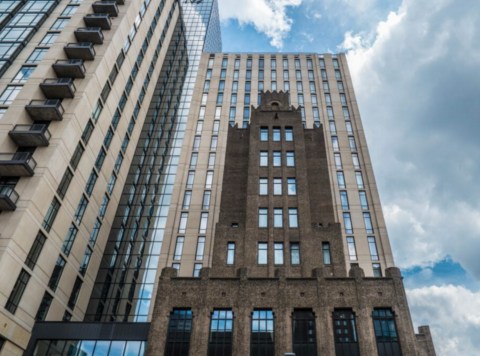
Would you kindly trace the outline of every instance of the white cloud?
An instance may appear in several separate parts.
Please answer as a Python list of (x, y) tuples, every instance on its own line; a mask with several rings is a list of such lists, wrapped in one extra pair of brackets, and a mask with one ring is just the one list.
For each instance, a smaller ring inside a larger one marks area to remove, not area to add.
[(478, 335), (480, 335), (480, 292), (473, 292), (460, 286), (447, 285), (445, 286), (436, 286), (407, 290), (407, 294), (411, 310), (414, 323), (416, 326), (430, 324), (433, 339), (437, 355), (478, 355), (479, 347)]
[(465, 3), (452, 0), (404, 0), (398, 10), (390, 13), (386, 19), (378, 24), (374, 33), (346, 33), (342, 47), (348, 51), (348, 58), (375, 170), (396, 262), (402, 267), (417, 265), (429, 265), (449, 255), (480, 280), (480, 265), (477, 260), (480, 249), (480, 187), (477, 181), (480, 176), (480, 144), (478, 139), (480, 106), (478, 95), (480, 91), (480, 73), (477, 66), (480, 61), (480, 2)]
[(250, 24), (254, 26), (256, 30), (266, 35), (271, 39), (270, 44), (275, 47), (282, 48), (284, 39), (290, 31), (292, 24), (292, 19), (288, 17), (286, 12), (288, 7), (295, 6), (299, 6), (303, 0), (244, 0), (240, 2), (237, 0), (222, 0), (219, 2), (220, 16), (222, 21), (233, 19), (238, 21), (241, 25)]

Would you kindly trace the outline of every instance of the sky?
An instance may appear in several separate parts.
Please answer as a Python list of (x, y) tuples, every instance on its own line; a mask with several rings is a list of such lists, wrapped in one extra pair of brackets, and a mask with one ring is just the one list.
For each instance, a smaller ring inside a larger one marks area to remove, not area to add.
[(479, 355), (480, 351), (480, 186), (480, 177), (480, 0), (241, 0), (219, 0), (224, 52), (346, 52), (377, 181), (396, 264), (402, 269), (414, 325), (430, 325), (438, 355)]

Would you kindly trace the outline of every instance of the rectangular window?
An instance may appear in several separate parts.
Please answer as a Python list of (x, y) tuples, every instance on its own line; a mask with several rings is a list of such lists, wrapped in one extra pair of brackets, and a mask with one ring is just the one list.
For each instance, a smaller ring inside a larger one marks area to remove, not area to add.
[(21, 84), (25, 83), (30, 77), (36, 67), (34, 66), (22, 66), (15, 76), (12, 80), (12, 83)]
[(91, 257), (92, 253), (92, 250), (88, 245), (85, 250), (83, 258), (79, 268), (79, 271), (82, 276), (85, 275), (86, 271), (87, 271), (88, 267)]
[(83, 283), (79, 276), (77, 277), (75, 281), (74, 285), (72, 289), (68, 303), (68, 307), (73, 310), (78, 299), (79, 294)]
[(374, 263), (372, 264), (373, 272), (373, 276), (378, 278), (382, 277), (382, 272), (380, 263)]
[(266, 265), (268, 262), (268, 243), (264, 242), (258, 242), (257, 261), (258, 264), (261, 265)]
[(84, 195), (82, 195), (74, 215), (74, 220), (79, 226), (82, 220), (88, 204), (88, 198)]
[(373, 261), (377, 261), (379, 260), (377, 248), (375, 238), (376, 237), (370, 236), (368, 238), (369, 249), (372, 262)]
[(345, 210), (349, 210), (349, 205), (347, 191), (340, 191), (340, 196), (342, 209)]
[(281, 140), (281, 131), (280, 127), (273, 127), (272, 134), (272, 139), (277, 142)]
[(287, 178), (287, 189), (288, 195), (295, 195), (297, 194), (296, 179), (297, 178)]
[(252, 324), (250, 342), (250, 356), (275, 356), (274, 323), (274, 319), (272, 310), (268, 309), (262, 310), (254, 310), (252, 314)]
[(81, 142), (79, 142), (71, 158), (70, 162), (70, 166), (71, 166), (73, 170), (77, 170), (76, 169), (85, 150), (82, 145)]
[(199, 229), (199, 233), (201, 234), (205, 234), (207, 229), (208, 223), (208, 213), (201, 213), (200, 224)]
[(12, 103), (23, 87), (21, 86), (20, 86), (8, 85), (0, 97), (0, 104), (3, 105), (8, 105)]
[(187, 210), (189, 209), (191, 201), (192, 191), (185, 191), (184, 196), (182, 207), (182, 209)]
[(290, 254), (291, 264), (294, 265), (299, 265), (300, 263), (300, 250), (299, 243), (295, 242), (291, 242), (293, 243), (290, 243)]
[(355, 315), (351, 309), (335, 309), (333, 315), (334, 336), (335, 342), (335, 349), (337, 355), (360, 355), (359, 350), (357, 332), (356, 328)]
[(225, 356), (232, 355), (233, 333), (233, 312), (230, 310), (217, 309), (212, 312), (211, 318), (210, 331), (208, 347), (208, 356)]
[(341, 188), (346, 188), (345, 180), (343, 171), (337, 171), (337, 181), (340, 189)]
[(290, 91), (290, 85), (288, 81), (285, 81), (284, 84), (284, 90), (285, 92)]
[(40, 42), (39, 45), (40, 46), (49, 46), (55, 42), (60, 33), (58, 32), (47, 32), (47, 33)]
[(276, 195), (282, 195), (282, 179), (280, 178), (274, 178), (273, 181), (273, 194)]
[(322, 245), (322, 247), (323, 261), (325, 265), (329, 265), (331, 264), (331, 260), (330, 245), (328, 242), (323, 242)]
[(280, 167), (281, 165), (281, 151), (273, 151), (273, 166), (276, 167)]
[(355, 172), (357, 187), (360, 189), (364, 189), (364, 184), (361, 171), (360, 173), (359, 171)]
[(93, 169), (88, 179), (86, 184), (85, 191), (88, 196), (91, 196), (93, 190), (96, 182), (98, 178), (98, 174), (94, 171)]
[(357, 256), (355, 242), (354, 237), (347, 237), (347, 244), (349, 256), (349, 258), (351, 261), (355, 261), (357, 260)]
[(212, 171), (207, 171), (206, 179), (205, 183), (205, 187), (206, 189), (210, 189), (212, 188), (213, 180), (213, 176), (214, 172)]
[(279, 228), (283, 227), (283, 209), (281, 208), (274, 208), (274, 227)]
[(39, 231), (34, 241), (26, 258), (25, 263), (29, 268), (33, 270), (39, 257), (45, 243), (46, 239), (45, 235), (40, 231)]
[(298, 212), (297, 208), (290, 208), (288, 209), (289, 219), (289, 227), (292, 228), (298, 228)]
[(350, 213), (346, 212), (343, 213), (343, 217), (344, 223), (345, 233), (349, 234), (353, 233), (353, 228)]
[(280, 242), (276, 242), (275, 244), (274, 242), (274, 264), (277, 265), (283, 265), (284, 263), (284, 244)]
[(186, 185), (186, 188), (191, 189), (193, 188), (195, 173), (195, 171), (189, 171), (188, 173)]
[(196, 251), (195, 259), (199, 261), (203, 260), (204, 256), (205, 242), (205, 238), (204, 236), (200, 236), (199, 238), (198, 236)]
[(268, 151), (260, 151), (260, 156), (259, 160), (260, 166), (264, 167), (268, 166)]
[(355, 169), (360, 169), (360, 164), (358, 154), (354, 153), (352, 153), (352, 157), (353, 165)]
[(268, 195), (268, 178), (259, 178), (259, 195)]
[(348, 134), (353, 134), (353, 130), (352, 125), (350, 121), (345, 121), (346, 130)]
[(68, 256), (70, 253), (77, 234), (78, 233), (78, 229), (72, 222), (71, 224), (68, 231), (63, 243), (62, 246), (61, 250)]
[(35, 319), (37, 321), (41, 321), (45, 320), (46, 317), (53, 298), (48, 292), (45, 292), (38, 310)]
[(360, 203), (362, 210), (368, 210), (368, 203), (366, 193), (365, 191), (359, 191), (359, 195)]
[(356, 143), (354, 138), (353, 136), (349, 136), (349, 144), (351, 151), (357, 151)]
[(277, 89), (277, 85), (276, 81), (272, 81), (271, 83), (271, 87), (272, 91), (276, 91)]
[(258, 227), (261, 228), (267, 228), (268, 226), (268, 208), (259, 208), (258, 215), (259, 222)]
[(188, 213), (183, 212), (182, 214), (181, 212), (180, 218), (178, 230), (178, 233), (185, 233), (186, 231), (187, 224), (188, 220)]
[(227, 265), (234, 265), (235, 261), (235, 242), (229, 242), (227, 245), (227, 257), (226, 261)]
[(195, 169), (197, 164), (198, 158), (198, 153), (192, 153), (191, 160), (190, 159), (190, 164), (189, 168), (191, 169)]
[(268, 127), (261, 127), (260, 130), (260, 141), (268, 141), (268, 135), (269, 137), (268, 131)]
[(57, 287), (64, 269), (66, 262), (66, 261), (62, 256), (58, 256), (57, 260), (51, 275), (48, 285), (51, 290), (55, 291)]
[(338, 151), (340, 150), (339, 145), (338, 138), (337, 136), (333, 136), (331, 137), (333, 149), (334, 151)]
[(210, 205), (211, 193), (211, 191), (206, 190), (204, 193), (202, 203), (202, 209), (204, 210), (208, 210)]
[(19, 304), (28, 283), (30, 278), (30, 274), (23, 269), (22, 269), (17, 279), (10, 295), (4, 308), (14, 315)]
[(295, 155), (294, 151), (287, 151), (286, 154), (286, 166), (289, 167), (294, 167), (295, 165)]
[(200, 263), (196, 263), (194, 264), (193, 277), (197, 278), (200, 277), (200, 272), (202, 268), (202, 264)]
[(293, 141), (293, 128), (291, 127), (285, 127), (285, 141), (289, 142)]
[(174, 258), (173, 259), (177, 261), (181, 260), (183, 251), (184, 242), (185, 238), (183, 237), (177, 237), (176, 242), (174, 254)]
[(294, 309), (292, 321), (293, 321), (292, 330), (293, 352), (295, 355), (310, 356), (317, 356), (316, 331), (315, 322), (316, 324), (315, 316), (312, 310), (298, 309)]
[(214, 134), (211, 138), (211, 142), (210, 149), (212, 151), (216, 151), (218, 142), (218, 137), (215, 135)]
[(198, 152), (200, 145), (201, 138), (200, 135), (196, 135), (194, 138), (194, 141), (192, 149), (193, 152)]
[(366, 212), (362, 214), (363, 215), (365, 226), (367, 233), (373, 233), (373, 227), (371, 219), (371, 217), (370, 213)]
[(335, 153), (334, 156), (336, 169), (342, 169), (342, 164), (341, 157), (340, 153)]
[(380, 356), (402, 356), (395, 320), (395, 316), (393, 312), (390, 308), (375, 308), (372, 314), (375, 335), (377, 344), (378, 354)]
[(60, 208), (60, 202), (55, 198), (53, 198), (53, 199), (42, 223), (42, 227), (48, 232), (50, 231), (57, 214)]

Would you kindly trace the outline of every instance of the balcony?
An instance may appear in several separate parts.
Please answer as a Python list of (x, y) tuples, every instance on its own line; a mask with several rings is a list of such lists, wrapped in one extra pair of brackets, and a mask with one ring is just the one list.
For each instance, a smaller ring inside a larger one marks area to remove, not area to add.
[(118, 16), (118, 11), (119, 13), (118, 7), (116, 1), (97, 1), (92, 4), (93, 11), (97, 14), (101, 13), (105, 13), (108, 14), (112, 17), (114, 17)]
[(6, 185), (0, 185), (0, 211), (14, 211), (16, 208), (16, 202), (18, 201), (19, 197), (18, 193), (15, 191), (13, 187)]
[(59, 121), (63, 119), (64, 108), (61, 104), (61, 100), (55, 99), (51, 100), (32, 100), (25, 108), (32, 120), (37, 121)]
[(124, 5), (125, 4), (125, 0), (116, 0), (116, 4), (119, 5)]
[(77, 43), (69, 43), (63, 48), (66, 54), (69, 59), (77, 59), (90, 60), (94, 60), (96, 53), (94, 49), (93, 43), (89, 42), (81, 42)]
[(9, 132), (9, 135), (14, 142), (19, 146), (24, 147), (41, 147), (48, 146), (51, 135), (48, 129), (48, 124), (34, 124), (32, 125), (16, 125), (13, 130)]
[(40, 87), (44, 95), (49, 99), (56, 99), (73, 98), (76, 90), (74, 83), (72, 78), (60, 78), (56, 79), (45, 79), (43, 83), (40, 84)]
[(60, 78), (84, 78), (86, 71), (84, 65), (84, 61), (81, 59), (73, 59), (69, 60), (57, 60), (52, 66), (56, 74)]
[(95, 44), (103, 44), (104, 37), (102, 31), (103, 30), (99, 27), (86, 27), (82, 28), (77, 28), (74, 33), (77, 40), (77, 41), (82, 42), (91, 42)]
[(33, 176), (36, 165), (36, 161), (32, 158), (32, 153), (28, 152), (18, 152), (16, 153), (0, 153), (0, 176), (22, 177), (23, 176)]
[(107, 30), (111, 29), (111, 27), (112, 23), (109, 15), (107, 14), (88, 14), (83, 18), (84, 22), (87, 27), (99, 27), (103, 30)]

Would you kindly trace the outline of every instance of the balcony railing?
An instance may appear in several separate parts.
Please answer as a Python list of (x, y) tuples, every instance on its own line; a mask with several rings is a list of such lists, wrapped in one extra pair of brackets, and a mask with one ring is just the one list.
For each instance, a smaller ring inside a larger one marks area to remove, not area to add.
[(9, 176), (16, 177), (27, 176), (31, 176), (34, 174), (34, 170), (37, 164), (33, 158), (32, 153), (28, 152), (17, 152), (15, 153), (0, 153), (0, 176)]
[(33, 100), (27, 105), (24, 107), (30, 116), (34, 121), (59, 121), (63, 119), (64, 108), (61, 104), (61, 100), (57, 99), (52, 99), (48, 100)]
[(81, 28), (77, 28), (74, 33), (78, 42), (91, 42), (95, 44), (103, 44), (104, 37), (102, 31), (101, 27), (85, 27)]
[(45, 96), (49, 99), (54, 99), (73, 98), (76, 90), (74, 83), (72, 78), (57, 78), (53, 79), (45, 79), (43, 83), (40, 84), (40, 87)]
[(9, 131), (9, 135), (16, 144), (22, 147), (31, 147), (48, 146), (51, 135), (48, 129), (48, 124), (34, 124), (32, 125), (16, 125), (13, 130)]
[(118, 16), (118, 11), (119, 13), (118, 7), (116, 1), (97, 1), (92, 4), (92, 7), (95, 13), (106, 13), (110, 15), (111, 17), (115, 17)]
[(103, 29), (101, 30), (107, 30), (111, 29), (112, 22), (109, 15), (105, 13), (101, 14), (88, 14), (83, 18), (84, 20), (85, 25), (89, 27), (99, 27)]
[(64, 45), (64, 50), (68, 58), (73, 59), (94, 60), (96, 53), (94, 49), (93, 43), (89, 42), (81, 42), (77, 43), (68, 43), (65, 47)]
[(0, 185), (0, 211), (14, 211), (16, 208), (16, 204), (19, 198), (19, 194), (15, 191), (13, 187), (6, 185)]
[(69, 60), (57, 60), (52, 66), (56, 74), (60, 78), (84, 78), (86, 72), (83, 59), (71, 59)]

